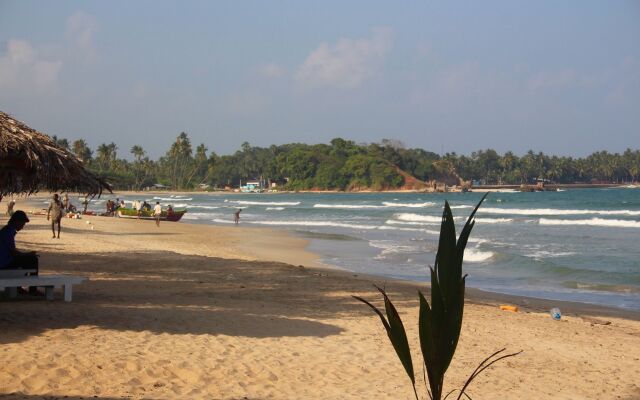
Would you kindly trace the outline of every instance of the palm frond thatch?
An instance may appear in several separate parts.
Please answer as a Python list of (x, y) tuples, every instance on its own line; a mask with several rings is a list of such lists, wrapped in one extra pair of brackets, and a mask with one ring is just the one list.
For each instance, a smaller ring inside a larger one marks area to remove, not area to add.
[(101, 195), (103, 188), (111, 192), (111, 187), (105, 181), (88, 171), (77, 157), (68, 151), (57, 146), (50, 137), (29, 127), (0, 110), (0, 199), (9, 194), (31, 194), (42, 189), (53, 191), (73, 191), (94, 196)]

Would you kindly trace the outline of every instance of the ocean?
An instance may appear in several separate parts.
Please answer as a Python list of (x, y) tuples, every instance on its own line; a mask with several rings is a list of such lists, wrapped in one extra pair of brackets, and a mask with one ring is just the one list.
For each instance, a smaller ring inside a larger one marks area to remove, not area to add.
[[(479, 210), (464, 258), (463, 270), (467, 275), (467, 286), (493, 292), (604, 305), (640, 311), (640, 188), (622, 188), (562, 190), (557, 192), (491, 192)], [(433, 265), (437, 248), (442, 210), (446, 199), (450, 204), (459, 231), (483, 192), (434, 194), (418, 193), (300, 193), (148, 195), (146, 201), (189, 210), (180, 223), (226, 225), (233, 224), (233, 211), (242, 207), (240, 225), (286, 229), (295, 235), (310, 239), (309, 250), (320, 255), (322, 262), (346, 270), (380, 276), (382, 283), (386, 277), (425, 282), (429, 280), (428, 266)], [(92, 202), (91, 208), (100, 209), (107, 197)], [(131, 202), (134, 197), (120, 196)]]

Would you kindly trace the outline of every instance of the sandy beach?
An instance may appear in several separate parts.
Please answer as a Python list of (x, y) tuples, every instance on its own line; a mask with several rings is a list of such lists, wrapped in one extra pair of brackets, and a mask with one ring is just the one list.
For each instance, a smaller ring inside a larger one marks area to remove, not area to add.
[[(17, 238), (18, 249), (39, 251), (41, 274), (68, 274), (88, 277), (88, 281), (74, 288), (73, 302), (65, 303), (58, 292), (54, 301), (27, 297), (10, 300), (3, 294), (0, 304), (0, 399), (9, 399), (366, 399), (414, 399), (412, 388), (377, 316), (350, 296), (358, 295), (382, 305), (373, 284), (384, 285), (401, 313), (408, 332), (416, 371), (422, 370), (417, 328), (418, 306), (417, 289), (429, 290), (421, 285), (350, 273), (322, 266), (305, 248), (306, 241), (275, 230), (231, 226), (224, 227), (178, 223), (160, 223), (103, 217), (63, 220), (61, 239), (52, 239), (46, 217), (35, 215)], [(462, 386), (470, 373), (487, 356), (502, 348), (523, 353), (489, 369), (472, 384), (469, 393), (473, 399), (640, 399), (640, 315), (615, 309), (496, 295), (470, 290), (459, 344), (445, 381), (446, 392)], [(554, 305), (564, 310), (561, 322), (551, 319), (547, 310)], [(499, 304), (518, 305), (520, 312), (500, 311)], [(420, 398), (428, 398), (420, 372), (418, 377)], [(35, 207), (20, 199), (16, 208), (30, 210)]]

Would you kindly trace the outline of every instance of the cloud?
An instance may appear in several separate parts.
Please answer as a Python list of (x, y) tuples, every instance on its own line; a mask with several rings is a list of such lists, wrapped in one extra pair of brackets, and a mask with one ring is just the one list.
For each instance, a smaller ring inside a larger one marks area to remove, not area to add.
[(604, 103), (610, 106), (633, 106), (637, 107), (640, 90), (640, 63), (632, 57), (628, 57), (623, 60), (621, 64), (606, 73), (611, 83), (605, 96)]
[(272, 79), (279, 78), (283, 76), (286, 72), (284, 68), (277, 64), (273, 63), (268, 64), (264, 65), (259, 68), (259, 75)]
[(40, 91), (47, 89), (56, 84), (60, 70), (62, 66), (62, 61), (58, 60), (45, 60), (33, 46), (27, 40), (11, 39), (7, 43), (6, 51), (4, 54), (0, 53), (0, 89), (13, 89), (23, 91), (35, 90)]
[(468, 61), (457, 64), (451, 65), (423, 76), (413, 82), (409, 97), (410, 104), (420, 107), (427, 107), (431, 109), (441, 109), (451, 112), (460, 108), (463, 103), (474, 102), (479, 99), (491, 96), (491, 94), (504, 89), (500, 81), (490, 74), (482, 70), (478, 62), (474, 61)]
[(527, 84), (527, 91), (532, 94), (549, 89), (564, 88), (574, 85), (578, 83), (579, 78), (575, 70), (571, 69), (561, 69), (563, 70), (551, 71), (547, 71), (539, 72), (530, 78)]
[(95, 58), (97, 53), (94, 47), (93, 39), (94, 35), (98, 28), (98, 24), (95, 17), (78, 10), (67, 19), (67, 36), (73, 43), (77, 50), (79, 50), (85, 59), (85, 61), (92, 62)]
[(301, 88), (308, 89), (327, 87), (354, 88), (359, 86), (367, 80), (375, 76), (391, 46), (392, 31), (386, 27), (374, 30), (371, 38), (361, 39), (355, 39), (341, 38), (334, 46), (322, 42), (317, 49), (310, 53), (295, 75), (295, 81)]
[(246, 116), (259, 114), (265, 111), (269, 105), (269, 99), (264, 95), (254, 91), (242, 93), (236, 93), (229, 95), (227, 103), (229, 112), (233, 114)]
[(143, 99), (147, 97), (149, 92), (148, 87), (147, 85), (141, 82), (136, 82), (133, 86), (131, 90), (131, 96), (136, 99)]

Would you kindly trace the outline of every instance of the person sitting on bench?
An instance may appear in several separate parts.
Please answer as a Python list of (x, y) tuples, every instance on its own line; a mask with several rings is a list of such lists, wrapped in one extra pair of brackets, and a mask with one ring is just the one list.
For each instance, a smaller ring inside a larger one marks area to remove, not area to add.
[[(21, 210), (16, 210), (10, 218), (6, 226), (0, 229), (0, 270), (5, 269), (36, 269), (35, 275), (38, 275), (38, 257), (35, 251), (26, 252), (22, 252), (16, 249), (15, 242), (15, 237), (18, 232), (23, 229), (25, 225), (29, 220), (25, 212)], [(29, 294), (40, 294), (36, 287), (29, 287)]]

